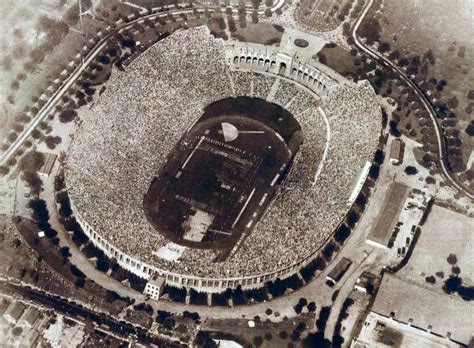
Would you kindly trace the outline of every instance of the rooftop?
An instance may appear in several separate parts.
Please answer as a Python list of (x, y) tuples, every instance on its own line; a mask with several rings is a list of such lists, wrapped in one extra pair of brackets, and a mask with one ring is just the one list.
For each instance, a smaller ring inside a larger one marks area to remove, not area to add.
[(467, 345), (474, 335), (474, 330), (472, 324), (472, 318), (474, 311), (474, 304), (463, 300), (455, 295), (451, 296), (430, 289), (414, 283), (403, 280), (394, 275), (389, 274), (385, 274), (383, 278), (374, 303), (372, 311), (386, 317), (393, 317), (396, 321), (401, 322), (406, 324), (411, 323), (412, 326), (445, 337), (450, 337), (450, 339), (459, 343)]

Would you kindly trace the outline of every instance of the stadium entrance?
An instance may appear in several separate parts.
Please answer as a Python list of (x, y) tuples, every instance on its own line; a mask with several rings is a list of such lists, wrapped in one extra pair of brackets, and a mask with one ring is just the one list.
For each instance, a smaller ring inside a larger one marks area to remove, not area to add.
[(275, 197), (290, 168), (292, 160), (298, 151), (303, 139), (300, 125), (290, 113), (278, 105), (256, 98), (239, 97), (225, 99), (212, 103), (206, 107), (203, 114), (196, 122), (181, 138), (169, 155), (158, 176), (154, 178), (144, 198), (144, 210), (147, 219), (156, 230), (167, 237), (176, 246), (207, 249), (219, 249), (220, 253), (217, 259), (222, 260), (249, 235)]

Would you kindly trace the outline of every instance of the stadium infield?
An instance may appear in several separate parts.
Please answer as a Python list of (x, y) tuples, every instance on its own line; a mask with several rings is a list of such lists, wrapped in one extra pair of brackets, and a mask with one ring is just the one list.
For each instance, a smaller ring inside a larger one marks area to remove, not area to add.
[[(255, 98), (228, 98), (212, 104), (205, 111), (203, 115), (181, 138), (152, 182), (143, 202), (145, 214), (149, 222), (157, 231), (176, 244), (191, 248), (218, 249), (222, 252), (217, 256), (217, 260), (224, 261), (240, 239), (250, 234), (277, 192), (280, 184), (289, 170), (290, 164), (299, 147), (293, 135), (302, 129), (289, 112), (277, 105)], [(291, 150), (287, 142), (293, 142)]]

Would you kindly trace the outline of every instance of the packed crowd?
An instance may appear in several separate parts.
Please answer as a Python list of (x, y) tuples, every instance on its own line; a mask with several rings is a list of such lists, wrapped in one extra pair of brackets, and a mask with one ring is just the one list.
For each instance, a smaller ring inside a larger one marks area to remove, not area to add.
[[(148, 223), (143, 212), (142, 200), (152, 180), (180, 137), (202, 113), (203, 108), (211, 102), (234, 95), (249, 95), (252, 88), (255, 95), (266, 98), (275, 79), (267, 76), (238, 72), (226, 73), (225, 54), (222, 41), (212, 39), (204, 28), (196, 28), (174, 34), (151, 48), (138, 58), (110, 84), (95, 107), (95, 118), (85, 118), (68, 158), (66, 178), (71, 199), (77, 209), (94, 230), (123, 252), (159, 268), (174, 272), (207, 277), (236, 277), (273, 271), (300, 260), (322, 243), (346, 213), (346, 202), (353, 180), (372, 153), (379, 124), (375, 96), (366, 88), (344, 85), (331, 92), (321, 101), (308, 92), (282, 79), (273, 101), (287, 108), (301, 124), (305, 139), (286, 186), (235, 256), (218, 265), (212, 262), (217, 255), (214, 250), (186, 249), (179, 262), (168, 262), (153, 254), (169, 242)], [(323, 156), (327, 134), (325, 118), (318, 107), (320, 102), (330, 123), (332, 138), (329, 147), (329, 158), (317, 182), (313, 185), (314, 177)], [(233, 92), (229, 76), (233, 79)]]

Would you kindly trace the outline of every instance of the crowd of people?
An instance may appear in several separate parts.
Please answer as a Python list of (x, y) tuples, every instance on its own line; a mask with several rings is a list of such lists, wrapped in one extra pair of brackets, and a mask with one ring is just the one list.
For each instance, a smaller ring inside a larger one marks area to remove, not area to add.
[[(212, 38), (205, 28), (194, 28), (174, 34), (151, 48), (139, 57), (110, 83), (94, 108), (95, 118), (85, 118), (67, 161), (66, 180), (70, 197), (75, 207), (96, 232), (121, 251), (150, 265), (173, 272), (204, 277), (234, 277), (247, 276), (274, 271), (304, 258), (323, 243), (346, 213), (346, 202), (355, 178), (367, 160), (371, 158), (379, 125), (375, 95), (367, 88), (343, 84), (320, 99), (294, 84), (282, 79), (272, 101), (288, 109), (300, 123), (305, 138), (287, 182), (266, 214), (233, 257), (219, 264), (213, 263), (219, 251), (207, 249), (186, 249), (179, 262), (167, 261), (156, 256), (156, 252), (169, 241), (149, 224), (143, 211), (143, 196), (180, 137), (202, 113), (205, 106), (214, 101), (234, 95), (252, 95), (266, 98), (277, 78), (250, 73), (227, 71), (223, 41)], [(314, 178), (322, 159), (327, 140), (326, 116), (330, 126), (331, 135), (328, 157), (315, 185)], [(327, 116), (319, 110), (319, 104)]]

